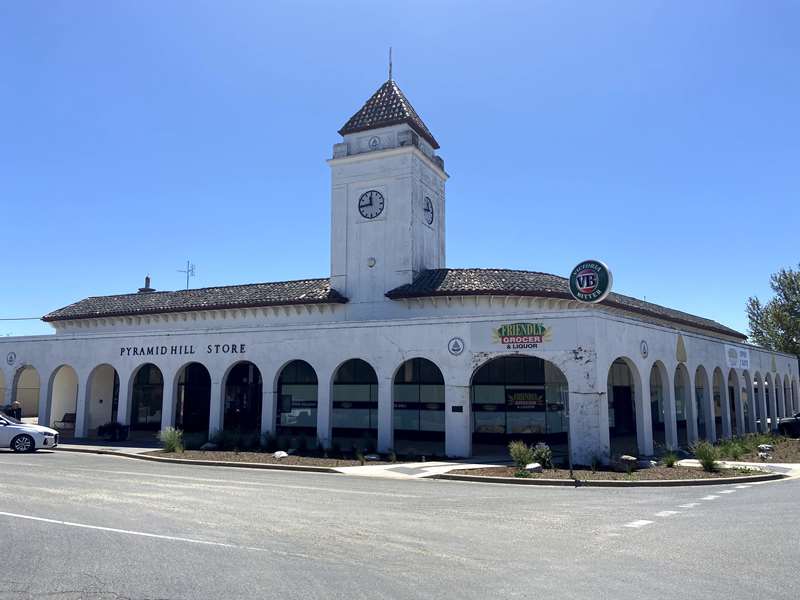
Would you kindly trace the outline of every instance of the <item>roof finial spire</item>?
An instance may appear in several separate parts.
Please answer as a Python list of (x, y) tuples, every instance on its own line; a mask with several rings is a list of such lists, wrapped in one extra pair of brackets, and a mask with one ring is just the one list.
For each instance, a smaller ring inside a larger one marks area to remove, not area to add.
[(388, 79), (391, 81), (393, 77), (392, 74), (392, 48), (390, 45), (389, 52), (389, 62), (388, 75)]

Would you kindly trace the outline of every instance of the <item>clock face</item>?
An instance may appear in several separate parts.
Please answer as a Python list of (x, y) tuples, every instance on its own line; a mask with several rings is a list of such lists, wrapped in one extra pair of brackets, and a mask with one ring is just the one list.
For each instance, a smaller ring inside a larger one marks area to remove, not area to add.
[(367, 219), (373, 219), (380, 215), (384, 208), (384, 196), (379, 192), (374, 190), (370, 190), (361, 195), (358, 202), (358, 208), (361, 215)]
[(423, 210), (425, 222), (429, 225), (433, 224), (434, 216), (434, 210), (432, 201), (427, 195), (424, 199), (424, 203)]

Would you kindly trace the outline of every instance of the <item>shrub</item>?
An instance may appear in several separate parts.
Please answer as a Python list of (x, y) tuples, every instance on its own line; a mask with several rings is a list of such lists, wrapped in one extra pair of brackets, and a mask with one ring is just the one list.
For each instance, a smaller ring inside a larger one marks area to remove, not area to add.
[(533, 462), (538, 462), (543, 468), (552, 469), (553, 465), (552, 459), (553, 455), (552, 451), (546, 443), (540, 442), (533, 448)]
[(517, 440), (510, 442), (508, 446), (509, 454), (515, 465), (520, 470), (524, 470), (527, 464), (534, 462), (534, 450), (522, 441)]
[(527, 478), (531, 476), (531, 475), (528, 471), (523, 468), (521, 469), (517, 469), (514, 474), (514, 477), (521, 478)]
[(396, 463), (397, 461), (397, 456), (394, 450), (390, 450), (390, 452), (388, 458), (390, 463)]
[(168, 453), (179, 452), (183, 452), (184, 448), (183, 443), (183, 432), (172, 427), (168, 427), (159, 432), (159, 438), (162, 443), (163, 450)]
[(715, 472), (718, 468), (717, 462), (719, 455), (718, 449), (708, 442), (706, 441), (701, 441), (693, 448), (696, 459), (701, 463), (703, 469), (708, 472)]
[(592, 457), (591, 464), (591, 470), (594, 474), (597, 470), (602, 461), (599, 457), (595, 455), (595, 456)]
[(361, 466), (364, 466), (365, 462), (365, 457), (362, 451), (359, 449), (360, 450), (356, 450), (355, 455), (356, 459), (359, 461)]
[(662, 462), (666, 467), (670, 468), (674, 467), (678, 460), (678, 456), (674, 452), (670, 451), (663, 455)]

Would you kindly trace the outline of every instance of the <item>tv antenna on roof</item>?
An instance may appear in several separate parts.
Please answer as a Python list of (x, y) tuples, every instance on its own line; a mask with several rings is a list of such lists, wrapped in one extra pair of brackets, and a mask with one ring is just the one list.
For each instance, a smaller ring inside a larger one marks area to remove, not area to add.
[(392, 78), (392, 48), (390, 45), (389, 50), (389, 63), (388, 74), (389, 76), (388, 78), (391, 82)]
[(189, 290), (189, 278), (195, 276), (195, 265), (188, 260), (187, 259), (186, 265), (186, 269), (180, 269), (176, 271), (186, 274), (186, 289)]

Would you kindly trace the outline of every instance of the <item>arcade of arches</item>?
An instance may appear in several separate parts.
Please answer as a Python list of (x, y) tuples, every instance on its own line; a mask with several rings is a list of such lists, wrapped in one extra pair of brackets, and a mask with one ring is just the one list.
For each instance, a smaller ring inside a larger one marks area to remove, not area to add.
[[(45, 422), (69, 434), (73, 430), (91, 438), (106, 423), (119, 421), (130, 426), (132, 435), (151, 437), (168, 423), (203, 441), (211, 431), (226, 430), (259, 435), (267, 427), (273, 434), (296, 440), (304, 437), (311, 446), (321, 437), (319, 426), (328, 427), (329, 442), (342, 448), (359, 447), (375, 450), (380, 439), (399, 454), (445, 455), (449, 415), (446, 398), (450, 388), (438, 364), (426, 358), (412, 358), (397, 366), (383, 388), (373, 364), (355, 357), (344, 362), (322, 381), (310, 363), (295, 358), (268, 375), (274, 386), (265, 393), (261, 371), (256, 364), (243, 360), (215, 377), (206, 366), (196, 361), (169, 373), (151, 363), (141, 365), (122, 380), (115, 367), (104, 363), (81, 375), (67, 363), (45, 373), (26, 365), (0, 381), (7, 404), (15, 404), (22, 418), (35, 421), (44, 409)], [(648, 456), (670, 447), (686, 447), (700, 439), (709, 440), (774, 428), (778, 418), (800, 411), (797, 379), (780, 373), (727, 369), (714, 365), (665, 365), (658, 360), (649, 364), (649, 372), (640, 372), (632, 360), (620, 356), (607, 371), (608, 437), (611, 456), (628, 453)], [(503, 455), (510, 440), (545, 441), (557, 451), (567, 443), (569, 386), (566, 375), (552, 363), (538, 357), (515, 355), (495, 358), (476, 367), (469, 383), (468, 423), (472, 454)], [(390, 401), (379, 400), (385, 389)]]

